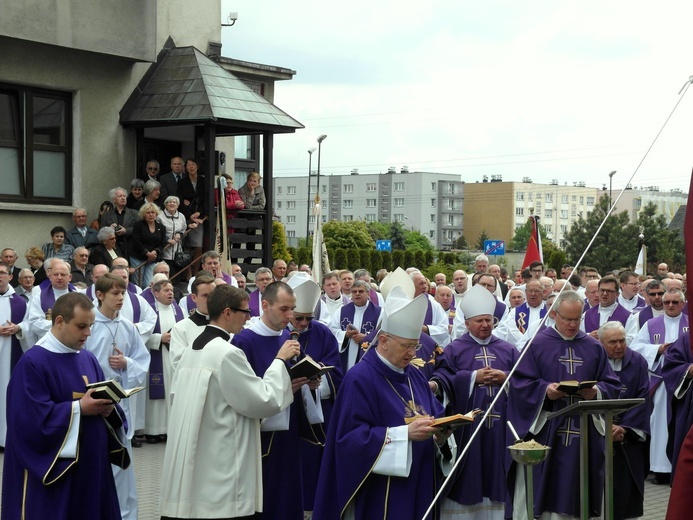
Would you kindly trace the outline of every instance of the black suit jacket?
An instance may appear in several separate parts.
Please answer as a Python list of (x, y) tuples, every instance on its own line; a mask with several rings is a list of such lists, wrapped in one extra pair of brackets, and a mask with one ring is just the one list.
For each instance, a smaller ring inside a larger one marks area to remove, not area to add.
[(12, 277), (10, 281), (10, 285), (14, 288), (18, 287), (19, 283), (19, 274), (22, 270), (16, 266), (12, 268)]
[[(89, 263), (93, 265), (103, 264), (107, 266), (110, 270), (113, 258), (111, 256), (107, 251), (103, 244), (100, 244), (92, 248), (90, 256)], [(123, 257), (123, 252), (117, 244), (114, 249), (118, 257)]]
[[(128, 240), (132, 233), (134, 224), (139, 220), (139, 216), (138, 212), (126, 207), (124, 210), (123, 222), (122, 226), (126, 228), (126, 235), (116, 235), (117, 239), (117, 244), (125, 255), (128, 255)], [(108, 227), (118, 222), (116, 209), (104, 213), (101, 217), (101, 227)]]
[[(161, 185), (160, 197), (159, 198), (160, 205), (163, 210), (163, 207), (165, 200), (168, 196), (178, 196), (178, 192), (177, 183), (174, 176), (173, 172), (170, 172), (160, 176), (158, 180)], [(181, 178), (186, 178), (187, 176), (184, 172)]]
[(89, 249), (99, 244), (100, 243), (97, 237), (98, 232), (88, 226), (87, 229), (86, 234), (83, 238), (76, 225), (66, 232), (65, 241), (67, 243), (75, 248), (83, 246)]

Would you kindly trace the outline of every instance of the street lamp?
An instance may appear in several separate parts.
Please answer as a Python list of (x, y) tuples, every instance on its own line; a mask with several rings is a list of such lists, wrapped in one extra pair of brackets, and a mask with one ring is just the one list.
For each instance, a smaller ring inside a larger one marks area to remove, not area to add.
[(318, 148), (318, 156), (317, 175), (316, 190), (316, 194), (319, 198), (320, 179), (321, 149), (321, 144), (327, 136), (326, 134), (322, 134), (317, 138)]
[(609, 198), (610, 208), (611, 210), (612, 202), (612, 179), (613, 177), (616, 173), (616, 171), (611, 171), (609, 174)]
[(307, 150), (309, 157), (308, 180), (307, 186), (308, 200), (307, 207), (306, 230), (306, 247), (308, 247), (309, 229), (309, 220), (311, 204), (310, 182), (311, 180), (311, 168), (312, 154), (316, 149), (315, 147), (311, 147), (311, 148)]

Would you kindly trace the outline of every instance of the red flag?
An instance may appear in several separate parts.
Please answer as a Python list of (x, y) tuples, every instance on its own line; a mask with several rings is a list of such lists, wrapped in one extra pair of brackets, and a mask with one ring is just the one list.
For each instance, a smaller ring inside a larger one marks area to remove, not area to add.
[[(692, 172), (686, 209), (684, 223), (684, 236), (686, 259), (686, 273), (692, 275), (687, 277), (687, 300), (693, 293), (693, 172)], [(693, 351), (693, 330), (689, 329), (689, 337), (692, 353)]]
[(526, 268), (533, 262), (537, 261), (542, 262), (540, 250), (541, 246), (538, 226), (534, 216), (530, 216), (529, 219), (532, 225), (531, 234), (527, 246), (526, 254), (522, 265), (522, 269)]

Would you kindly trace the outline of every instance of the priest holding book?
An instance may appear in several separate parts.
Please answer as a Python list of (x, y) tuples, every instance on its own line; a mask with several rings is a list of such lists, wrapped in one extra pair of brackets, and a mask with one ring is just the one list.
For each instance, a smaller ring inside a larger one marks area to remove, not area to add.
[(443, 409), (431, 391), (428, 382), (421, 372), (409, 365), (420, 345), (418, 341), (427, 308), (425, 295), (410, 300), (401, 288), (394, 287), (385, 304), (381, 330), (376, 347), (371, 347), (362, 358), (345, 376), (336, 401), (327, 438), (316, 496), (314, 518), (322, 520), (335, 520), (341, 518), (372, 518), (406, 520), (420, 520), (433, 500), (442, 475), (439, 463), (444, 467), (453, 457), (449, 435), (433, 425), (433, 418), (443, 415)]
[[(517, 361), (519, 353), (512, 344), (493, 335), (494, 312), (497, 300), (487, 289), (477, 284), (467, 294), (459, 306), (465, 317), (466, 333), (448, 345), (439, 359), (432, 377), (437, 395), (444, 396), (451, 412), (464, 414), (475, 409), (487, 411), (509, 372)], [(507, 414), (507, 392), (503, 393), (483, 423), (480, 430), (459, 466), (442, 507), (442, 519), (462, 518), (474, 512), (479, 515), (483, 510), (486, 520), (503, 520), (508, 497), (504, 461), (508, 455), (505, 441)], [(457, 445), (464, 448), (481, 421), (480, 413), (473, 426), (458, 429), (455, 433)]]

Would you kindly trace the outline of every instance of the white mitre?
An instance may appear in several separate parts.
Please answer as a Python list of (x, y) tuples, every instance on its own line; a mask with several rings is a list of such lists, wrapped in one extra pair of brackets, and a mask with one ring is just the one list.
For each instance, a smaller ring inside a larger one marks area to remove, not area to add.
[(321, 293), (319, 285), (313, 281), (307, 273), (300, 272), (291, 277), (287, 283), (293, 290), (296, 298), (296, 306), (293, 311), (297, 313), (308, 314), (313, 313)]
[(380, 285), (380, 291), (384, 300), (387, 300), (389, 294), (394, 287), (398, 286), (403, 289), (405, 295), (408, 295), (410, 300), (414, 297), (415, 291), (414, 283), (409, 275), (399, 266), (397, 269), (387, 275), (382, 281)]
[(484, 287), (477, 284), (472, 287), (465, 295), (464, 299), (460, 302), (459, 307), (462, 313), (465, 318), (470, 318), (481, 315), (494, 315), (497, 300), (493, 294)]
[(425, 295), (420, 295), (416, 298), (412, 300), (405, 292), (403, 288), (398, 285), (392, 288), (385, 303), (382, 314), (383, 315), (380, 332), (387, 333), (406, 339), (418, 340), (421, 334), (428, 303), (427, 299)]

